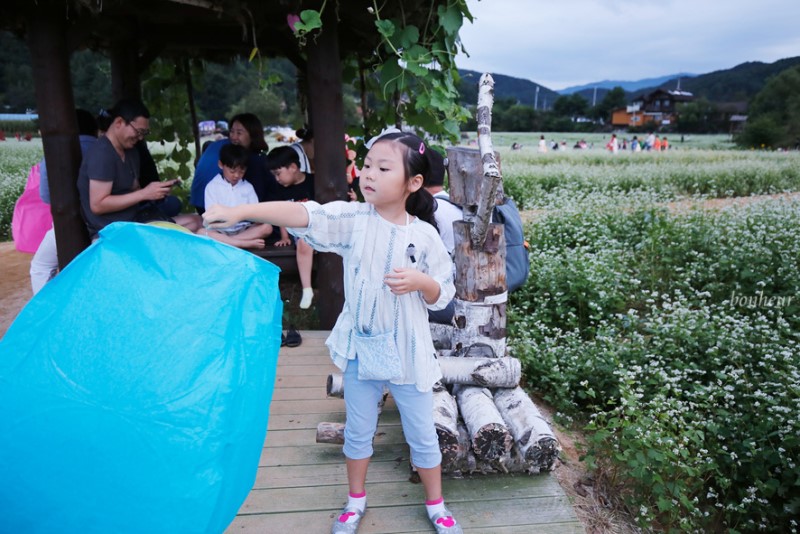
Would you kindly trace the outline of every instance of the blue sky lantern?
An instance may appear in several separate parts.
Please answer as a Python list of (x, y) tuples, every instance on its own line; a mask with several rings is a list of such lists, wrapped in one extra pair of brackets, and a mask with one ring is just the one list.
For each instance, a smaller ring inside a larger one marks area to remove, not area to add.
[(278, 269), (256, 256), (212, 240), (175, 230), (131, 223), (115, 223), (102, 230), (100, 239), (75, 259), (25, 307), (0, 343), (0, 418), (4, 427), (0, 448), (0, 511), (0, 530), (12, 532), (221, 532), (230, 523), (253, 485), (264, 442), (280, 344), (282, 306), (278, 289)]

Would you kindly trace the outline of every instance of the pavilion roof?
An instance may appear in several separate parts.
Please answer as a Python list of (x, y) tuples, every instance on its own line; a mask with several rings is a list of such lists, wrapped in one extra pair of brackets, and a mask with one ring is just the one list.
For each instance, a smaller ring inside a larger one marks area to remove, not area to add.
[[(297, 63), (302, 61), (298, 43), (287, 22), (288, 14), (298, 14), (305, 9), (319, 9), (323, 2), (310, 0), (37, 0), (4, 0), (4, 15), (0, 20), (0, 28), (13, 31), (22, 35), (38, 9), (56, 9), (70, 21), (70, 45), (75, 48), (108, 49), (120, 43), (138, 42), (141, 54), (150, 51), (160, 56), (185, 56), (221, 60), (240, 55), (248, 55), (255, 46), (262, 55), (286, 57)], [(340, 49), (343, 56), (356, 52), (367, 56), (379, 44), (380, 36), (375, 27), (375, 15), (367, 10), (373, 6), (372, 0), (341, 0), (327, 2), (326, 9), (338, 9)], [(446, 0), (405, 0), (401, 2), (387, 2), (381, 8), (381, 18), (401, 17), (422, 27), (428, 19), (429, 10), (440, 4), (446, 4)]]

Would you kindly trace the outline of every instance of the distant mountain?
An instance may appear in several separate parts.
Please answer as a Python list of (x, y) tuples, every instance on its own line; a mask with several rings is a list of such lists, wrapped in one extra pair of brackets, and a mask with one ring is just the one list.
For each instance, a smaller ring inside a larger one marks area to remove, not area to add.
[(583, 85), (567, 87), (558, 91), (558, 93), (566, 95), (579, 92), (583, 95), (593, 92), (596, 87), (599, 93), (601, 89), (609, 90), (619, 86), (626, 90), (626, 92), (633, 92), (645, 88), (657, 87), (669, 81), (679, 78), (684, 78), (697, 76), (695, 74), (682, 73), (630, 81), (606, 80)]
[[(619, 85), (626, 90), (629, 102), (658, 88), (676, 89), (680, 79), (680, 89), (694, 93), (697, 98), (703, 98), (716, 103), (748, 102), (761, 90), (768, 79), (787, 69), (800, 64), (800, 56), (778, 60), (772, 63), (754, 62), (746, 62), (731, 68), (698, 75), (684, 73), (632, 81), (617, 81), (609, 80), (578, 86), (570, 87), (557, 92), (526, 79), (516, 78), (499, 74), (492, 74), (495, 81), (495, 99), (511, 98), (523, 104), (533, 106), (536, 98), (536, 88), (539, 86), (538, 109), (551, 108), (556, 99), (563, 94), (579, 93), (590, 105), (595, 101), (598, 105), (610, 89)], [(477, 101), (477, 84), (481, 73), (463, 69), (458, 69), (462, 79), (459, 88), (462, 105), (475, 105)]]
[[(761, 90), (768, 79), (791, 67), (800, 64), (800, 56), (778, 60), (772, 63), (754, 62), (746, 62), (729, 69), (720, 70), (696, 76), (692, 78), (681, 79), (681, 89), (692, 92), (697, 98), (701, 97), (713, 102), (746, 102), (750, 100)], [(632, 98), (648, 93), (658, 88), (675, 89), (677, 85), (677, 79), (672, 79), (661, 84), (634, 92)]]
[[(494, 93), (496, 99), (510, 98), (522, 104), (534, 106), (536, 102), (536, 88), (539, 87), (538, 102), (538, 109), (550, 108), (560, 95), (556, 92), (548, 88), (526, 79), (517, 78), (500, 74), (491, 73), (495, 83)], [(458, 69), (461, 80), (459, 90), (462, 105), (476, 105), (478, 92), (478, 82), (482, 73), (464, 69)]]

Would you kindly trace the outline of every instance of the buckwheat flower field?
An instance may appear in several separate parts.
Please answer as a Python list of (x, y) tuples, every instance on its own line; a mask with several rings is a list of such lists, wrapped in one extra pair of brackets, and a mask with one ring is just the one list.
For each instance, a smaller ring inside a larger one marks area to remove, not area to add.
[[(796, 532), (800, 508), (800, 244), (800, 198), (774, 194), (800, 191), (800, 154), (702, 150), (663, 154), (543, 154), (502, 152), (505, 189), (535, 215), (526, 230), (532, 264), (530, 282), (512, 296), (508, 319), (514, 353), (522, 359), (529, 386), (556, 407), (562, 419), (584, 426), (589, 444), (587, 459), (599, 480), (613, 491), (642, 528), (678, 532)], [(716, 209), (672, 209), (671, 203), (750, 195), (771, 195)]]

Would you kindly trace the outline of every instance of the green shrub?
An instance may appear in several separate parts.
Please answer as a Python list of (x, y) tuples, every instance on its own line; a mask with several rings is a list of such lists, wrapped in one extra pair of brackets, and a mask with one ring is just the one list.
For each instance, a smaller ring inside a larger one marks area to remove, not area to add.
[[(800, 202), (766, 201), (714, 213), (698, 211), (678, 216), (640, 202), (623, 211), (608, 203), (608, 197), (587, 195), (529, 225), (525, 234), (531, 245), (532, 275), (527, 285), (513, 295), (508, 319), (515, 353), (522, 359), (527, 380), (566, 418), (589, 422), (589, 462), (608, 483), (616, 485), (623, 500), (643, 528), (670, 531), (791, 531), (800, 510), (800, 421), (800, 235)], [(773, 306), (747, 303), (771, 298)], [(743, 303), (740, 296), (757, 297)]]
[(33, 135), (38, 135), (38, 126), (35, 121), (21, 120), (0, 120), (0, 131), (4, 132), (7, 140), (10, 139), (14, 140), (14, 135), (18, 132), (22, 134), (29, 133)]

